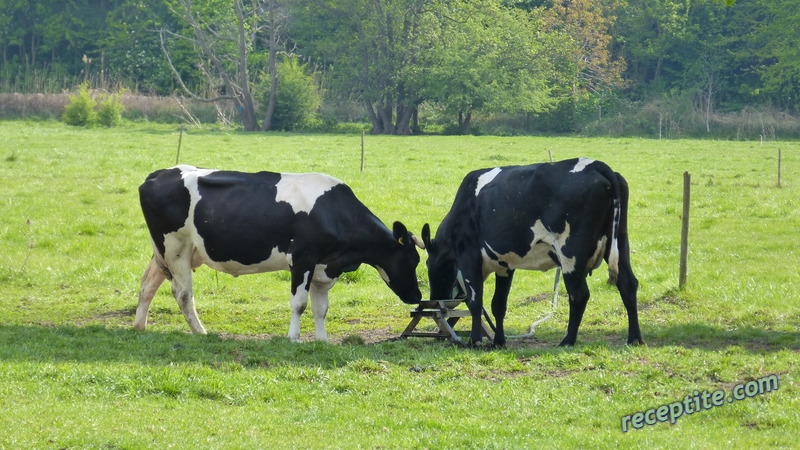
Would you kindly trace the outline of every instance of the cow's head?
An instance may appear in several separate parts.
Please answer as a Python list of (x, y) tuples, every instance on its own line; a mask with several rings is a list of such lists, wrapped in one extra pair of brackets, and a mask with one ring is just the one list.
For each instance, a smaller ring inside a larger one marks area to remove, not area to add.
[(420, 303), (422, 296), (417, 279), (416, 268), (421, 260), (416, 248), (425, 248), (421, 240), (409, 232), (401, 222), (395, 222), (393, 226), (394, 246), (392, 250), (377, 269), (389, 287), (405, 304), (416, 304)]
[(465, 295), (457, 280), (458, 276), (458, 269), (455, 255), (450, 248), (436, 241), (431, 239), (430, 228), (429, 224), (424, 224), (422, 231), (422, 239), (424, 247), (428, 252), (427, 266), (428, 270), (431, 300), (446, 300), (460, 297)]

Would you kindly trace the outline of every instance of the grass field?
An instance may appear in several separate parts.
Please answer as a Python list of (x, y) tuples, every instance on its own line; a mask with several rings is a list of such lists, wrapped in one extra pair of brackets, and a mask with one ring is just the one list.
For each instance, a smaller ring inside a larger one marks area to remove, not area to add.
[[(180, 163), (220, 169), (325, 172), (345, 180), (368, 207), (387, 224), (399, 219), (417, 233), (427, 221), (435, 229), (448, 210), (463, 174), (476, 168), (529, 163), (580, 156), (601, 159), (626, 177), (632, 190), (629, 217), (633, 268), (640, 281), (640, 318), (647, 347), (627, 347), (624, 309), (615, 288), (607, 286), (604, 266), (590, 278), (591, 298), (575, 348), (556, 348), (566, 328), (568, 310), (563, 285), (555, 317), (539, 326), (533, 338), (510, 341), (508, 349), (495, 351), (463, 350), (430, 339), (395, 340), (408, 322), (410, 308), (395, 297), (372, 268), (363, 266), (333, 287), (327, 325), (332, 343), (312, 342), (313, 324), (308, 313), (300, 325), (306, 343), (288, 343), (289, 280), (287, 272), (235, 278), (200, 267), (195, 274), (195, 293), (200, 316), (210, 335), (192, 336), (165, 282), (153, 303), (147, 332), (131, 330), (139, 280), (151, 253), (136, 190), (150, 171), (175, 164), (178, 130), (173, 126), (138, 124), (115, 129), (74, 129), (58, 123), (0, 121), (0, 448), (383, 448), (694, 447), (795, 447), (800, 429), (800, 197), (800, 144), (792, 142), (657, 141), (636, 139), (507, 137), (366, 137), (365, 171), (360, 172), (360, 136), (267, 134), (190, 130), (183, 135)], [(553, 273), (517, 272), (506, 323), (509, 334), (525, 333), (533, 321), (549, 312)], [(770, 375), (777, 375), (779, 389), (744, 397), (623, 433), (623, 417), (672, 404), (722, 389), (729, 399)], [(682, 173), (693, 175), (688, 286), (678, 290)], [(782, 187), (776, 187), (778, 147), (782, 150)], [(428, 287), (423, 263), (418, 270), (424, 296)]]

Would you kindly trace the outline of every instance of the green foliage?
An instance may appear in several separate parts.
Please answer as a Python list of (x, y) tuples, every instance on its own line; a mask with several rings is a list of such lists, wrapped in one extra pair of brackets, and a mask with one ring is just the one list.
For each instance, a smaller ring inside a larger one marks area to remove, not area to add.
[(440, 104), (458, 121), (458, 134), (466, 133), (469, 129), (471, 116), (475, 113), (512, 112), (534, 112), (546, 109), (553, 102), (548, 84), (552, 79), (553, 71), (549, 60), (541, 55), (547, 52), (546, 46), (548, 41), (543, 25), (537, 14), (517, 9), (502, 8), (495, 2), (468, 2), (452, 13), (452, 20), (444, 21), (435, 38), (438, 44), (423, 56), (423, 97)]
[[(320, 121), (316, 115), (322, 101), (312, 76), (306, 73), (307, 69), (306, 65), (299, 63), (297, 58), (287, 58), (278, 64), (279, 77), (277, 98), (273, 120), (273, 129), (288, 131), (299, 129), (307, 129), (316, 127)], [(266, 97), (269, 93), (269, 85), (262, 88)], [(268, 98), (264, 98), (265, 105)]]
[(117, 92), (112, 94), (104, 93), (98, 94), (99, 102), (92, 96), (88, 82), (84, 82), (79, 86), (79, 90), (77, 94), (69, 95), (69, 103), (65, 106), (62, 118), (66, 124), (74, 126), (91, 126), (99, 124), (106, 127), (113, 127), (119, 125), (122, 118), (122, 113), (125, 108), (121, 101), (120, 97), (124, 91)]
[(66, 124), (74, 126), (91, 126), (95, 124), (97, 120), (97, 113), (95, 109), (98, 103), (92, 98), (87, 81), (79, 86), (79, 90), (77, 94), (69, 95), (69, 102), (65, 107), (62, 119)]
[(98, 104), (97, 117), (98, 123), (106, 127), (113, 127), (119, 125), (122, 118), (122, 113), (125, 109), (120, 99), (122, 92), (118, 92), (111, 94), (101, 94), (99, 103)]

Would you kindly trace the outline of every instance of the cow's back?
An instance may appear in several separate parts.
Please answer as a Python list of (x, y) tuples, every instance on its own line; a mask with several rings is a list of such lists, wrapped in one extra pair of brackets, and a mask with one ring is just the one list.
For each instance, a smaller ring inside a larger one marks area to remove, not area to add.
[[(562, 264), (568, 261), (561, 251), (571, 255), (591, 247), (591, 252), (601, 257), (606, 253), (605, 245), (598, 249), (596, 245), (605, 235), (605, 242), (611, 242), (614, 199), (612, 181), (608, 178), (615, 174), (602, 162), (581, 158), (571, 160), (522, 166), (510, 166), (473, 171), (467, 175), (458, 191), (452, 208), (440, 227), (439, 232), (455, 245), (460, 242), (481, 247), (489, 260), (503, 259), (500, 255), (508, 255), (506, 262), (510, 267), (545, 270), (554, 266), (557, 262), (549, 255), (554, 247)], [(594, 267), (598, 262), (596, 256), (589, 263)]]
[(384, 232), (386, 228), (355, 196), (350, 188), (341, 181), (328, 175), (316, 173), (281, 173), (265, 172), (249, 173), (200, 169), (188, 165), (153, 172), (140, 188), (140, 199), (147, 224), (156, 248), (163, 256), (165, 249), (165, 236), (177, 232), (174, 238), (192, 243), (196, 256), (193, 265), (205, 263), (216, 269), (236, 274), (286, 269), (291, 253), (324, 253), (354, 238), (353, 233), (364, 228), (367, 223)]

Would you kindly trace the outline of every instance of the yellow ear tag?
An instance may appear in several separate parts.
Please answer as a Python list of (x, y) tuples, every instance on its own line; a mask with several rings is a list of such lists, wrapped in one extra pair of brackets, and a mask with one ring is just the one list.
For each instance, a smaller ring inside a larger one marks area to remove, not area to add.
[(399, 237), (401, 238), (398, 238), (397, 242), (401, 245), (405, 245), (403, 239), (403, 237)]

